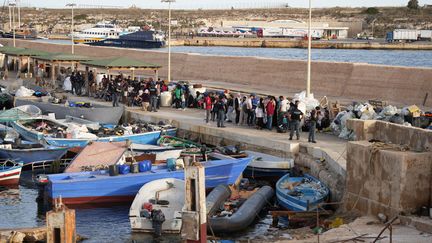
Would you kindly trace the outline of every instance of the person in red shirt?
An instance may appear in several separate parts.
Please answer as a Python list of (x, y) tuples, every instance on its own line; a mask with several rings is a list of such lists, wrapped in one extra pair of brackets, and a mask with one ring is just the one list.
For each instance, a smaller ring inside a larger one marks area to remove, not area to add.
[(267, 130), (268, 128), (271, 132), (273, 125), (273, 117), (275, 112), (276, 102), (274, 97), (269, 97), (269, 101), (266, 106), (267, 122)]
[(210, 97), (206, 92), (204, 95), (204, 108), (206, 112), (206, 119), (205, 119), (207, 124), (209, 124), (209, 120), (212, 108), (212, 102)]

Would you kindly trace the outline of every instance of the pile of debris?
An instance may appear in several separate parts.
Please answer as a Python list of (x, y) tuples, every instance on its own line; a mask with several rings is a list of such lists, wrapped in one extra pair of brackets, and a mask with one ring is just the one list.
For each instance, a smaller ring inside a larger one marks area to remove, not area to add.
[(380, 120), (402, 125), (418, 127), (426, 129), (427, 127), (429, 130), (432, 120), (432, 112), (423, 112), (415, 105), (399, 109), (395, 106), (389, 105), (382, 108), (372, 105), (366, 102), (367, 103), (355, 103), (347, 107), (346, 110), (339, 112), (331, 124), (331, 129), (333, 133), (343, 139), (354, 140), (354, 133), (347, 128), (346, 123), (348, 119), (373, 120)]

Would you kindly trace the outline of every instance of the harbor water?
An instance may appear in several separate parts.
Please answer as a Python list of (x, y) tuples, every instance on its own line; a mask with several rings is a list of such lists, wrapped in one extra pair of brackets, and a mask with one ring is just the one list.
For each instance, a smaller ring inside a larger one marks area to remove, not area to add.
[[(76, 223), (77, 233), (81, 236), (85, 238), (84, 243), (100, 243), (141, 242), (145, 243), (158, 242), (181, 242), (180, 235), (165, 235), (156, 239), (151, 234), (135, 233), (131, 232), (128, 215), (130, 206), (129, 204), (128, 204), (101, 207), (84, 207), (74, 208), (76, 211)], [(39, 191), (37, 187), (34, 183), (34, 176), (28, 170), (21, 175), (20, 184), (18, 188), (0, 192), (0, 229), (22, 228), (44, 226), (45, 224), (45, 214), (48, 208), (39, 198)], [(220, 236), (228, 242), (235, 240), (244, 240), (260, 238), (267, 232), (271, 224), (272, 220), (271, 216), (263, 214), (259, 216), (257, 223), (245, 231), (234, 234)], [(282, 234), (281, 238), (287, 238), (291, 236)], [(207, 233), (211, 237), (211, 231)]]
[[(396, 66), (423, 67), (432, 67), (432, 51), (402, 50), (358, 50), (336, 49), (313, 49), (312, 58), (315, 61), (344, 62), (357, 63), (363, 63)], [(294, 48), (257, 48), (235, 47), (206, 47), (184, 46), (172, 46), (172, 52), (177, 53), (192, 53), (204, 55), (231, 56), (243, 56), (292, 60), (307, 60), (307, 50)], [(35, 41), (62, 44), (70, 44), (70, 41), (60, 40), (37, 40)], [(150, 51), (156, 51), (167, 52), (168, 48), (153, 49)], [(149, 51), (147, 50), (139, 50), (142, 51)]]

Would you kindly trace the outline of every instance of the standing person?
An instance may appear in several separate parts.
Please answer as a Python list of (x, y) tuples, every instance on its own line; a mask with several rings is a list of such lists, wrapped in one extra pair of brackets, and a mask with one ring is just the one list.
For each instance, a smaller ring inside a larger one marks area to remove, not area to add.
[(289, 107), (289, 102), (284, 96), (280, 96), (279, 98), (278, 107), (278, 125), (282, 124), (282, 121), (285, 116), (287, 111), (288, 111)]
[(291, 110), (289, 115), (290, 119), (290, 130), (291, 128), (289, 140), (292, 140), (294, 133), (295, 132), (296, 132), (296, 136), (298, 141), (300, 138), (300, 122), (302, 118), (303, 114), (303, 112), (298, 109), (298, 107), (299, 101), (296, 101), (294, 105), (289, 109)]
[(157, 112), (157, 103), (158, 99), (157, 94), (157, 87), (154, 81), (153, 81), (151, 77), (149, 81), (149, 86), (150, 100), (151, 112)]
[(209, 123), (212, 107), (212, 103), (211, 99), (207, 93), (205, 93), (204, 96), (204, 108), (206, 112), (206, 124), (209, 125)]
[(271, 131), (272, 131), (273, 123), (273, 117), (275, 113), (275, 111), (276, 105), (274, 97), (269, 97), (269, 100), (266, 106), (267, 120), (267, 129)]
[(318, 105), (313, 111), (312, 109), (310, 116), (309, 129), (309, 133), (308, 142), (315, 143), (316, 143), (315, 137), (315, 133), (316, 133), (318, 117), (320, 116), (320, 108)]
[(255, 125), (256, 123), (256, 109), (258, 105), (259, 101), (259, 99), (255, 93), (253, 93), (251, 98), (252, 108), (252, 125)]
[(264, 107), (263, 98), (261, 98), (256, 109), (257, 127), (257, 129), (262, 130), (264, 127), (264, 118), (265, 112), (264, 114), (265, 109)]
[(248, 126), (252, 126), (253, 122), (253, 108), (252, 101), (253, 97), (251, 94), (246, 100), (246, 104), (247, 120), (247, 124)]
[(77, 81), (75, 72), (72, 72), (72, 73), (70, 77), (71, 84), (72, 88), (72, 94), (76, 95), (77, 93)]
[(237, 93), (234, 100), (234, 107), (236, 116), (235, 118), (235, 122), (238, 126), (239, 124), (240, 119), (241, 105), (241, 94), (239, 93)]
[(217, 126), (221, 128), (225, 128), (224, 124), (226, 109), (225, 105), (224, 98), (223, 96), (219, 96), (219, 97), (216, 102), (215, 107), (216, 112), (217, 110)]
[(142, 110), (146, 112), (147, 112), (150, 105), (150, 97), (149, 90), (147, 89), (142, 93), (141, 97), (142, 105)]
[(174, 91), (175, 108), (178, 109), (182, 108), (181, 107), (181, 99), (183, 92), (182, 88), (180, 84), (177, 84), (177, 85)]
[(113, 107), (117, 107), (119, 106), (118, 102), (119, 88), (117, 84), (117, 82), (111, 80), (108, 86), (108, 91), (110, 92), (112, 100), (113, 106)]

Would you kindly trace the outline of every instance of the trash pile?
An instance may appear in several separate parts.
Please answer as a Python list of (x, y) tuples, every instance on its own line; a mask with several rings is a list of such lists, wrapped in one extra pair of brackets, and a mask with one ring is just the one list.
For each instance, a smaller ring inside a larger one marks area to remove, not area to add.
[(149, 132), (158, 131), (173, 128), (172, 126), (168, 125), (159, 125), (148, 123), (143, 123), (139, 122), (141, 123), (129, 124), (127, 123), (115, 126), (115, 127), (102, 126), (97, 130), (88, 129), (90, 133), (94, 134), (98, 137), (120, 136), (138, 134)]
[(56, 134), (65, 130), (68, 127), (63, 127), (49, 120), (39, 119), (35, 119), (37, 120), (30, 120), (26, 122), (23, 122), (22, 125), (28, 128), (42, 133), (46, 135), (51, 134)]
[(346, 127), (346, 123), (348, 119), (373, 120), (379, 120), (407, 126), (412, 126), (422, 128), (429, 128), (432, 121), (432, 112), (428, 112), (424, 113), (415, 105), (399, 109), (395, 106), (389, 105), (382, 108), (378, 108), (368, 103), (355, 103), (347, 107), (345, 111), (338, 113), (330, 126), (333, 133), (339, 137), (339, 138), (351, 140), (355, 139), (355, 134)]

